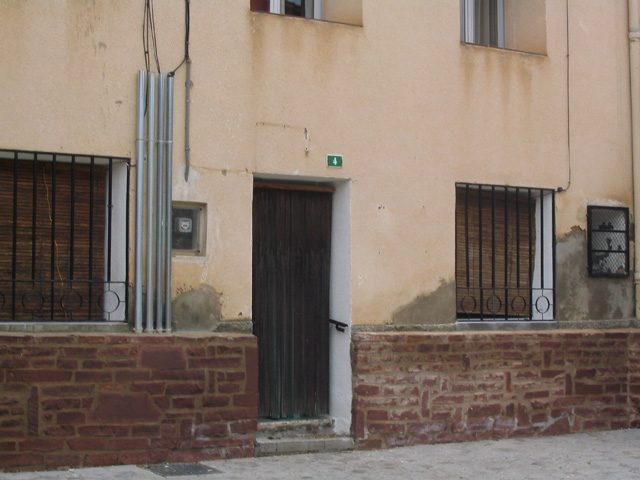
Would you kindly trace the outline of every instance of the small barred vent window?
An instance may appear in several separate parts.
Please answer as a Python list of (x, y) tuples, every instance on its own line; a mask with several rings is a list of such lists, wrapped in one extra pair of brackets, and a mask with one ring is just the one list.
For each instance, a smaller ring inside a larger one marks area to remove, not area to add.
[(620, 207), (607, 207), (589, 206), (587, 210), (588, 222), (588, 267), (590, 276), (624, 277), (629, 275), (629, 213), (628, 208)]

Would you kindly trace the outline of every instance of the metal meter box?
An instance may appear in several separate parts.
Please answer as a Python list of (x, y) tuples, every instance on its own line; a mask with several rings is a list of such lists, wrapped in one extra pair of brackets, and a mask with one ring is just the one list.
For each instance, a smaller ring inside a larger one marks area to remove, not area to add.
[(204, 213), (206, 205), (201, 204), (192, 204), (185, 202), (174, 202), (172, 212), (172, 248), (176, 254), (195, 255), (204, 255), (204, 239), (205, 229), (204, 224), (206, 216)]

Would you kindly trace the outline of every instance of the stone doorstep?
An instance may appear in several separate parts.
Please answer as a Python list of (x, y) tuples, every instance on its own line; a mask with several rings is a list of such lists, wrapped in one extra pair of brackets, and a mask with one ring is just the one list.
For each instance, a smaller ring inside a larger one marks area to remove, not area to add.
[(310, 453), (347, 451), (354, 449), (354, 443), (352, 438), (335, 436), (333, 419), (328, 418), (319, 418), (315, 419), (285, 420), (263, 420), (259, 422), (255, 442), (256, 447), (255, 452), (256, 457)]
[(315, 418), (311, 419), (283, 420), (261, 420), (258, 422), (257, 437), (267, 439), (283, 439), (295, 437), (325, 437), (332, 436), (334, 432), (334, 427), (333, 420), (329, 418)]
[(256, 441), (255, 456), (258, 457), (299, 454), (312, 453), (334, 452), (349, 451), (354, 449), (354, 443), (352, 438), (348, 437), (305, 438), (305, 437), (278, 439), (258, 438), (257, 436)]

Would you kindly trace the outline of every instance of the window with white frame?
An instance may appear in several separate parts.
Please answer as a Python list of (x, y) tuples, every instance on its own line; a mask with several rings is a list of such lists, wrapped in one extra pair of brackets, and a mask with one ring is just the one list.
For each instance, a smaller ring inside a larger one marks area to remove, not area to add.
[(461, 0), (461, 38), (463, 42), (498, 47), (505, 48), (505, 5), (504, 0)]
[(290, 16), (356, 25), (362, 25), (362, 0), (251, 0), (250, 5), (252, 11), (269, 13)]
[(465, 43), (481, 45), (540, 54), (546, 54), (546, 0), (460, 0), (460, 21), (461, 41)]

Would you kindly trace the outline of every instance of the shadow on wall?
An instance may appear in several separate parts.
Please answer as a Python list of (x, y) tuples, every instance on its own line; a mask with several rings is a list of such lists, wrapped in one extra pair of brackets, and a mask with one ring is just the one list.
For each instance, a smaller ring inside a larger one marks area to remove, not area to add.
[(572, 322), (590, 320), (596, 320), (600, 321), (630, 319), (634, 317), (634, 304), (633, 277), (621, 278), (589, 277), (587, 261), (587, 243), (586, 232), (575, 226), (570, 233), (556, 241), (556, 270), (557, 280), (556, 284), (557, 320), (561, 322)]
[(186, 291), (182, 291), (178, 290), (178, 295), (173, 299), (172, 306), (172, 315), (173, 327), (177, 332), (198, 331), (214, 331), (221, 320), (221, 294), (210, 286), (202, 283), (198, 288)]

